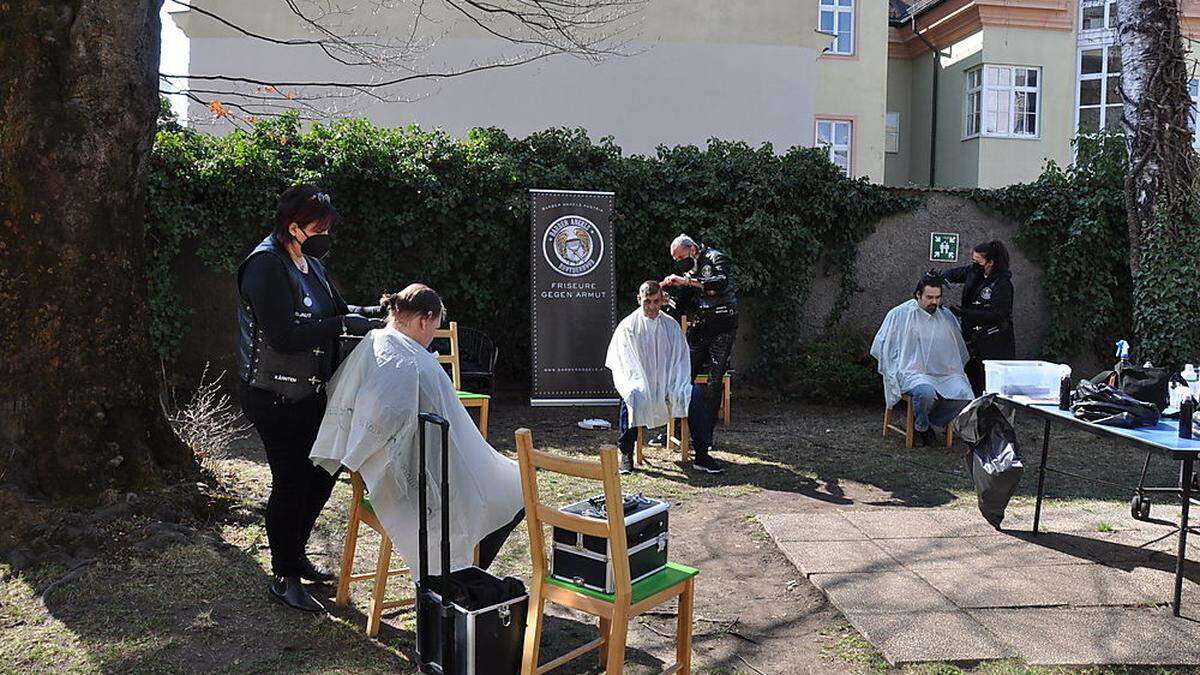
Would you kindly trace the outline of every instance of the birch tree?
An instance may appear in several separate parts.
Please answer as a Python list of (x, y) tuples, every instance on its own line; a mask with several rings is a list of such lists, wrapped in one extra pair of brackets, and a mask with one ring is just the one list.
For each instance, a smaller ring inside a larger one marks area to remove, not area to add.
[(1195, 253), (1197, 230), (1196, 155), (1190, 123), (1192, 104), (1187, 86), (1191, 77), (1180, 28), (1180, 0), (1117, 0), (1122, 67), (1123, 123), (1130, 154), (1130, 169), (1124, 182), (1130, 245), (1130, 263), (1134, 287), (1133, 318), (1141, 355), (1165, 366), (1192, 360), (1200, 353), (1200, 303), (1194, 288), (1200, 272)]

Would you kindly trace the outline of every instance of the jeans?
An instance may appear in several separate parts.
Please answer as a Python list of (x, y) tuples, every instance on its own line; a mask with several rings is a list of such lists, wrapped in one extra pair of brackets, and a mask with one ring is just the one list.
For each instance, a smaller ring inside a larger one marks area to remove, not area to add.
[(911, 396), (915, 415), (914, 427), (918, 431), (927, 431), (931, 426), (944, 427), (950, 423), (970, 401), (947, 399), (939, 397), (933, 385), (921, 384), (908, 391), (903, 392)]
[[(688, 413), (689, 431), (694, 452), (697, 457), (707, 455), (712, 443), (712, 435), (715, 418), (709, 415), (705, 399), (701, 395), (701, 386), (693, 384)], [(619, 412), (619, 426), (620, 434), (618, 446), (623, 455), (632, 456), (635, 447), (638, 427), (629, 427), (628, 407), (622, 399)]]
[(337, 478), (311, 462), (309, 454), (316, 438), (326, 404), (325, 393), (315, 394), (299, 401), (289, 402), (268, 391), (243, 385), (240, 394), (243, 411), (262, 439), (272, 477), (272, 485), (266, 511), (266, 528), (271, 554), (272, 571), (277, 576), (299, 576), (307, 543), (317, 518), (329, 498)]

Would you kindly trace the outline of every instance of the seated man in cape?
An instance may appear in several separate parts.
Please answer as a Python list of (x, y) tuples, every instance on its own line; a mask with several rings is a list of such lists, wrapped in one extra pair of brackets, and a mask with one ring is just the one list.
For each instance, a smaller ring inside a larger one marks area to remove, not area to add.
[(958, 321), (949, 310), (941, 307), (943, 285), (939, 278), (926, 275), (917, 285), (912, 299), (890, 310), (874, 339), (870, 354), (878, 361), (878, 369), (883, 378), (886, 405), (890, 408), (896, 405), (904, 394), (910, 395), (915, 412), (914, 426), (922, 443), (929, 446), (937, 442), (933, 427), (945, 427), (974, 396), (964, 368), (969, 358)]
[(605, 365), (612, 371), (614, 385), (621, 397), (619, 448), (621, 452), (620, 469), (623, 474), (633, 470), (633, 454), (639, 428), (653, 428), (663, 426), (672, 418), (688, 417), (693, 449), (698, 453), (707, 451), (711, 444), (712, 421), (706, 413), (702, 395), (695, 393), (695, 386), (692, 382), (689, 346), (678, 322), (661, 311), (666, 299), (659, 282), (647, 281), (641, 285), (637, 297), (639, 307), (620, 322), (610, 342)]
[[(419, 412), (433, 412), (449, 421), (450, 534), (452, 570), (471, 564), (475, 545), (479, 544), (481, 568), (489, 566), (508, 535), (523, 517), (523, 497), (517, 463), (496, 452), (485, 440), (459, 400), (451, 379), (428, 349), (446, 314), (439, 295), (424, 284), (413, 284), (398, 293), (383, 296), (381, 303), (388, 316), (386, 327), (370, 331), (339, 368), (330, 382), (328, 405), (310, 456), (314, 463), (333, 473), (342, 466), (360, 473), (370, 495), (372, 508), (399, 552), (411, 567), (418, 561), (418, 530)], [(426, 426), (430, 574), (441, 574), (439, 550), (442, 536), (440, 510), (441, 443), (438, 428)]]

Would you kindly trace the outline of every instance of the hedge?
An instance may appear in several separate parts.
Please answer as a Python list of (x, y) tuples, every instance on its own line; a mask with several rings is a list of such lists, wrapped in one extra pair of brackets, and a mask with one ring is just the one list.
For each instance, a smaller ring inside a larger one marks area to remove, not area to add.
[(659, 147), (654, 156), (625, 156), (610, 137), (593, 141), (583, 129), (552, 129), (517, 139), (496, 128), (473, 130), (462, 140), (436, 129), (380, 128), (361, 118), (303, 127), (291, 116), (259, 122), (220, 138), (167, 123), (160, 127), (153, 155), (146, 229), (152, 252), (149, 274), (155, 344), (166, 359), (176, 353), (190, 321), (179, 299), (172, 264), (184, 250), (196, 250), (207, 269), (232, 274), (240, 260), (269, 229), (277, 197), (290, 183), (310, 182), (325, 186), (344, 219), (335, 230), (335, 245), (326, 262), (346, 298), (364, 303), (419, 279), (440, 290), (454, 319), (489, 332), (501, 350), (501, 374), (526, 379), (529, 368), (529, 188), (614, 190), (618, 301), (630, 305), (641, 280), (662, 278), (671, 267), (667, 249), (671, 239), (682, 231), (731, 255), (744, 297), (758, 297), (759, 363), (738, 366), (771, 382), (803, 364), (803, 351), (794, 336), (814, 266), (821, 260), (843, 274), (843, 294), (828, 322), (832, 327), (854, 291), (854, 251), (881, 217), (914, 207), (917, 202), (865, 181), (845, 179), (818, 148), (792, 148), (778, 155), (772, 147), (712, 139), (705, 146)]

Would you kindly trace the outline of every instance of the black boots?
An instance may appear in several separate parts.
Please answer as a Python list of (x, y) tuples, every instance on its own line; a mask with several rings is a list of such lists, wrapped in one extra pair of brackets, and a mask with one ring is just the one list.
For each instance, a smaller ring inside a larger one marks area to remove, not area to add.
[(306, 555), (301, 558), (301, 567), (300, 578), (306, 581), (317, 583), (326, 583), (334, 581), (337, 578), (336, 575), (324, 569), (319, 567), (314, 563)]
[(304, 589), (299, 576), (290, 576), (288, 577), (277, 577), (273, 583), (268, 587), (268, 592), (272, 599), (285, 605), (301, 611), (316, 613), (325, 611), (325, 607)]

